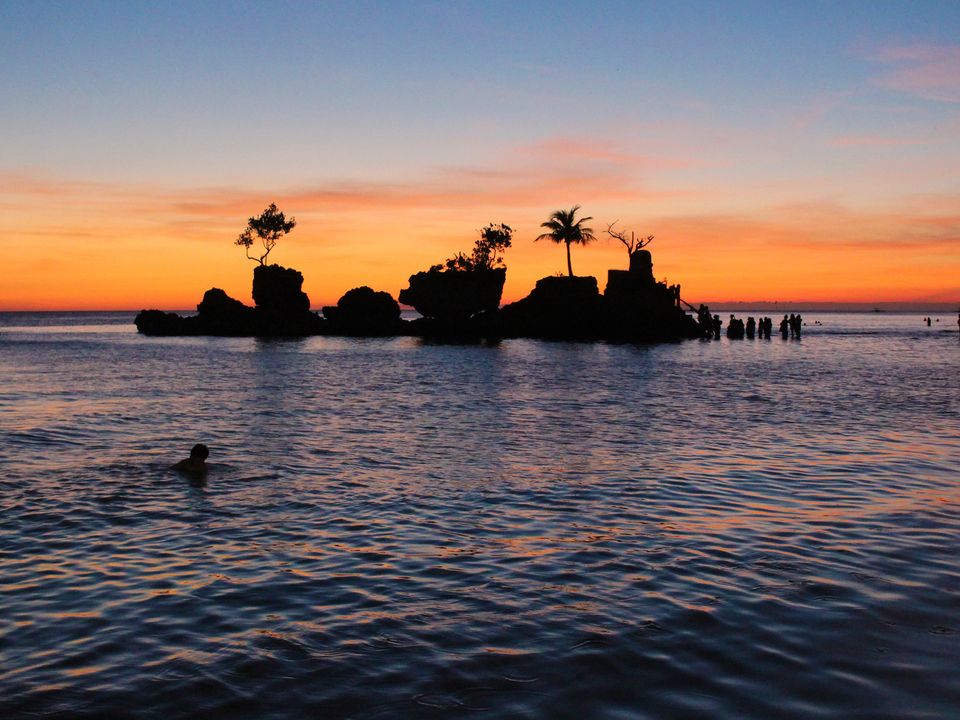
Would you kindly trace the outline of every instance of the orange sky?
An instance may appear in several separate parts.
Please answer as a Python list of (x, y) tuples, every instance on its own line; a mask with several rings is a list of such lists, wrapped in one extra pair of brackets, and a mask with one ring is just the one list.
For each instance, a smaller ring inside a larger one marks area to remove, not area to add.
[(0, 198), (8, 253), (0, 271), (0, 310), (193, 308), (208, 288), (217, 286), (248, 303), (253, 265), (232, 242), (251, 216), (273, 201), (299, 221), (293, 233), (281, 239), (269, 260), (301, 270), (314, 308), (333, 303), (348, 289), (365, 284), (396, 296), (410, 275), (473, 245), (480, 228), (491, 222), (505, 222), (515, 228), (514, 246), (506, 255), (508, 270), (504, 302), (525, 296), (539, 277), (565, 271), (564, 247), (534, 240), (550, 211), (580, 203), (600, 240), (591, 246), (573, 248), (574, 272), (597, 276), (602, 290), (608, 268), (626, 268), (626, 251), (601, 231), (618, 219), (618, 227), (656, 236), (651, 248), (657, 277), (682, 284), (682, 297), (694, 304), (704, 301), (955, 301), (960, 298), (960, 196), (945, 194), (905, 195), (880, 208), (854, 206), (825, 198), (806, 202), (783, 202), (783, 193), (760, 188), (646, 187), (631, 174), (638, 167), (665, 165), (660, 161), (626, 156), (604, 156), (604, 145), (558, 139), (534, 150), (551, 161), (539, 162), (520, 152), (498, 168), (445, 169), (406, 183), (345, 183), (258, 191), (200, 188), (188, 190), (140, 185), (61, 181), (31, 174), (0, 174)]

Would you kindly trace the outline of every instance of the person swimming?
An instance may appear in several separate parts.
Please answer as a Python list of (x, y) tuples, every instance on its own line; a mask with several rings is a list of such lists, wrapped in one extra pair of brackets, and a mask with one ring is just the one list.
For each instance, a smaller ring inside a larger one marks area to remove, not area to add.
[(180, 461), (172, 465), (170, 469), (180, 472), (187, 473), (194, 475), (205, 474), (208, 469), (205, 461), (209, 455), (209, 449), (205, 444), (199, 443), (191, 448), (190, 454), (189, 458)]

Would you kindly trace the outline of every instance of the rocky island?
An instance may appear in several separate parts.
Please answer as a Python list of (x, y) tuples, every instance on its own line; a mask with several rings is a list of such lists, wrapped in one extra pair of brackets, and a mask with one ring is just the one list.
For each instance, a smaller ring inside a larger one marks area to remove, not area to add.
[[(680, 286), (655, 281), (651, 253), (644, 247), (653, 237), (639, 241), (608, 230), (629, 249), (629, 270), (609, 270), (605, 290), (601, 295), (596, 277), (573, 276), (569, 252), (570, 244), (594, 239), (590, 230), (573, 219), (577, 209), (556, 212), (544, 226), (552, 231), (538, 237), (567, 244), (569, 276), (543, 277), (525, 299), (500, 307), (506, 275), (502, 254), (512, 243), (512, 229), (504, 224), (486, 226), (470, 255), (461, 254), (409, 277), (409, 286), (399, 292), (398, 301), (414, 308), (422, 317), (408, 322), (401, 319), (400, 304), (389, 293), (364, 286), (348, 291), (335, 306), (322, 307), (322, 315), (311, 311), (309, 297), (302, 291), (303, 277), (298, 270), (264, 262), (277, 239), (295, 226), (273, 204), (258, 217), (252, 219), (235, 243), (247, 248), (247, 257), (258, 262), (253, 273), (253, 308), (215, 288), (206, 291), (195, 315), (183, 316), (158, 310), (143, 310), (134, 319), (139, 333), (156, 336), (208, 335), (219, 336), (298, 337), (314, 335), (381, 336), (411, 336), (474, 340), (525, 337), (564, 340), (603, 340), (619, 342), (659, 342), (708, 336), (711, 332), (702, 321), (710, 312), (701, 306), (698, 322), (681, 307)], [(259, 258), (248, 254), (256, 237), (266, 250)]]

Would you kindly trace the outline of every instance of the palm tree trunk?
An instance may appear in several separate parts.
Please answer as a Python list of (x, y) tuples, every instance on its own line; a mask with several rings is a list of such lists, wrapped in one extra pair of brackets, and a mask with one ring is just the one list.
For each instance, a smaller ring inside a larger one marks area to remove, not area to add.
[(570, 247), (570, 243), (569, 241), (565, 243), (566, 245), (568, 268), (569, 275), (572, 279), (573, 276), (571, 260)]

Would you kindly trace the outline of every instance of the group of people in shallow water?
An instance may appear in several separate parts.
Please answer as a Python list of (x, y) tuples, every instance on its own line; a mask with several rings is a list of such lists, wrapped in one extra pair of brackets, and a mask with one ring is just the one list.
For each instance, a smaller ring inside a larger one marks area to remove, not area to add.
[[(769, 317), (762, 317), (758, 320), (751, 316), (745, 322), (731, 313), (726, 332), (727, 338), (734, 339), (752, 338), (770, 339), (772, 332), (773, 320)], [(705, 339), (720, 339), (723, 322), (718, 315), (711, 315), (708, 306), (700, 305), (697, 314), (697, 320)], [(798, 339), (801, 337), (803, 321), (802, 316), (798, 313), (783, 316), (779, 329), (783, 339), (794, 338)]]
[(779, 327), (783, 339), (787, 339), (788, 335), (800, 339), (802, 330), (803, 321), (801, 316), (798, 312), (796, 315), (790, 313), (789, 318), (785, 313)]
[[(750, 315), (745, 322), (731, 314), (726, 333), (727, 337), (731, 339), (738, 339), (758, 337), (762, 339), (771, 339), (773, 323), (771, 317), (762, 317), (756, 320)], [(800, 314), (785, 315), (779, 326), (780, 333), (783, 339), (790, 337), (800, 339), (802, 330), (802, 318)], [(718, 338), (718, 329), (715, 327), (714, 335)]]

